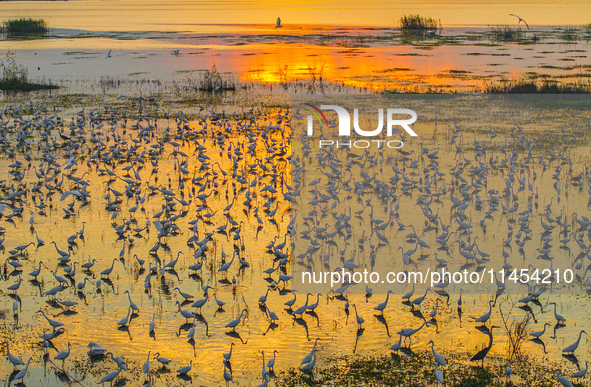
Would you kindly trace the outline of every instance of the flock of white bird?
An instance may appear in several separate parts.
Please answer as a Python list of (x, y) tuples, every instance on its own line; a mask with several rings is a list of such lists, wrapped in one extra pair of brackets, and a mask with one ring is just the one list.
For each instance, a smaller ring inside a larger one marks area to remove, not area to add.
[[(510, 269), (511, 246), (516, 245), (520, 255), (530, 247), (525, 244), (538, 236), (537, 258), (552, 263), (553, 239), (561, 235), (560, 244), (581, 250), (570, 268), (580, 273), (585, 259), (591, 260), (589, 248), (591, 221), (581, 214), (555, 213), (553, 198), (539, 210), (538, 187), (547, 193), (553, 188), (536, 186), (536, 180), (551, 169), (555, 198), (584, 197), (583, 187), (591, 197), (590, 168), (574, 162), (568, 153), (542, 151), (535, 155), (534, 144), (515, 127), (511, 132), (516, 140), (490, 150), (484, 140), (462, 145), (462, 128), (453, 124), (447, 127), (454, 165), (446, 170), (441, 167), (437, 149), (426, 149), (422, 142), (418, 151), (367, 152), (327, 151), (319, 154), (306, 146), (298, 157), (290, 157), (290, 108), (282, 107), (270, 113), (257, 107), (237, 109), (232, 114), (199, 107), (195, 114), (163, 111), (156, 100), (132, 99), (122, 108), (115, 103), (80, 109), (68, 117), (48, 104), (4, 105), (0, 119), (0, 146), (8, 161), (7, 178), (0, 182), (0, 215), (12, 227), (31, 231), (29, 241), (7, 248), (14, 232), (2, 227), (0, 245), (7, 255), (3, 279), (16, 282), (5, 287), (5, 293), (14, 300), (12, 310), (17, 321), (24, 308), (35, 313), (36, 331), (42, 330), (39, 344), (47, 360), (55, 339), (68, 340), (69, 312), (61, 322), (53, 314), (54, 308), (81, 313), (99, 298), (113, 303), (117, 297), (115, 288), (126, 289), (126, 311), (112, 328), (126, 331), (136, 317), (147, 312), (136, 304), (127, 284), (138, 279), (145, 294), (164, 291), (165, 281), (171, 298), (166, 307), (183, 325), (187, 340), (195, 342), (197, 323), (204, 323), (203, 307), (222, 311), (228, 302), (218, 297), (222, 288), (231, 289), (232, 294), (247, 293), (239, 287), (255, 258), (261, 269), (254, 273), (269, 285), (259, 290), (258, 306), (272, 331), (288, 318), (297, 323), (325, 308), (343, 308), (348, 318), (351, 306), (360, 332), (367, 322), (357, 309), (362, 301), (371, 302), (372, 290), (368, 286), (359, 298), (349, 290), (361, 285), (345, 283), (321, 304), (319, 295), (307, 294), (304, 304), (289, 289), (295, 279), (289, 273), (294, 264), (310, 270), (371, 269), (401, 229), (414, 230), (402, 238), (414, 247), (402, 250), (400, 268), (418, 267), (425, 256), (437, 267), (451, 265), (450, 257), (476, 269), (493, 259), (478, 246), (476, 235), (485, 238), (487, 225), (497, 215), (507, 226), (507, 238), (499, 242), (495, 257), (502, 257), (502, 267)], [(80, 229), (64, 240), (55, 239), (45, 219), (57, 217), (58, 224), (71, 227), (87, 206), (104, 208), (110, 219), (113, 235), (122, 247), (118, 257), (96, 254), (86, 259), (79, 253), (89, 241), (85, 234), (97, 227), (87, 218)], [(417, 314), (423, 322), (415, 328), (401, 328), (391, 350), (397, 352), (410, 348), (412, 338), (424, 328), (436, 324), (441, 300), (450, 298), (443, 285), (415, 296), (415, 288), (399, 298)], [(493, 345), (494, 308), (505, 287), (498, 281), (496, 295), (488, 304), (488, 312), (473, 320), (478, 329), (489, 336), (489, 344), (470, 358), (483, 364)], [(89, 336), (88, 355), (112, 360), (113, 367), (98, 383), (114, 383), (128, 368), (126, 361)], [(144, 386), (155, 385), (159, 371), (174, 362), (159, 353), (157, 339), (141, 368)], [(228, 336), (242, 340), (236, 330), (245, 325), (256, 306), (242, 303), (223, 327)], [(9, 380), (25, 382), (33, 355), (25, 362), (5, 342), (8, 360), (15, 368)], [(550, 289), (531, 283), (521, 301), (527, 313), (535, 314), (529, 304), (541, 306), (541, 297), (552, 297)], [(278, 353), (275, 349), (271, 359), (262, 352), (261, 387), (272, 381)], [(444, 384), (445, 358), (436, 351), (436, 339), (430, 341), (434, 364), (433, 379)], [(236, 377), (231, 366), (234, 340), (220, 357), (224, 369), (220, 379), (228, 383)], [(304, 373), (311, 373), (317, 364), (318, 338), (299, 365)], [(66, 373), (72, 347), (69, 341), (66, 348), (51, 356)], [(400, 202), (413, 200), (425, 218), (406, 218)], [(175, 369), (180, 378), (195, 373), (191, 359)], [(151, 319), (144, 333), (150, 338), (158, 330), (155, 311), (149, 310)], [(436, 296), (435, 308), (425, 315), (420, 309), (431, 292)], [(388, 309), (391, 291), (373, 309), (382, 316)], [(262, 244), (267, 253), (263, 258), (249, 255), (249, 246)], [(292, 242), (310, 246), (302, 256), (291, 256)], [(562, 349), (565, 354), (575, 353), (585, 332), (581, 330), (576, 342)], [(503, 176), (504, 187), (488, 187), (489, 175)], [(271, 298), (283, 300), (285, 314), (270, 309)], [(311, 180), (310, 166), (317, 164), (322, 178)], [(180, 239), (189, 247), (172, 251), (169, 245)], [(573, 385), (559, 370), (556, 378), (564, 387)], [(558, 326), (567, 324), (554, 305), (554, 316)], [(311, 213), (290, 212), (290, 207), (315, 208)], [(328, 251), (317, 247), (329, 241), (340, 247)], [(533, 339), (540, 340), (546, 331), (547, 321), (542, 331), (530, 333)], [(34, 249), (43, 253), (43, 260), (30, 260)], [(587, 368), (574, 372), (570, 378), (584, 378)], [(430, 240), (438, 244), (438, 253), (431, 254)], [(259, 233), (276, 235), (261, 243)], [(353, 238), (354, 250), (347, 252), (347, 241)], [(461, 292), (456, 302), (461, 316), (462, 302)], [(151, 241), (142, 252), (138, 241)], [(390, 170), (390, 178), (381, 178), (384, 169)], [(197, 280), (183, 283), (179, 275)], [(567, 132), (563, 130), (562, 141), (570, 142)], [(337, 194), (342, 194), (345, 205), (337, 202)], [(223, 249), (224, 243), (233, 249), (229, 254)], [(506, 364), (507, 377), (514, 371)], [(295, 227), (300, 220), (307, 229)], [(587, 286), (582, 274), (579, 285)], [(349, 305), (349, 297), (360, 300)], [(351, 207), (362, 208), (352, 215)], [(76, 295), (84, 304), (70, 299)], [(498, 135), (491, 129), (490, 140)], [(41, 301), (52, 308), (39, 307)], [(294, 363), (284, 358), (286, 367)]]

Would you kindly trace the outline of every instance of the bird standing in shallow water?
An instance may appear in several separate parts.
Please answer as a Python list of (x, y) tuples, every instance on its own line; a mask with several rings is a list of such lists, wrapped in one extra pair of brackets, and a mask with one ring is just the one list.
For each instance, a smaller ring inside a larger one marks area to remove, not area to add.
[(586, 330), (581, 330), (578, 337), (577, 341), (570, 345), (566, 347), (561, 351), (564, 353), (569, 353), (574, 354), (574, 353), (578, 347), (583, 333), (588, 334), (584, 331)]
[(307, 372), (311, 372), (313, 369), (316, 363), (316, 351), (318, 351), (314, 348), (312, 351), (312, 360), (306, 364), (305, 363), (302, 367), (302, 371)]
[(29, 365), (32, 359), (30, 357), (24, 369), (18, 372), (15, 376), (13, 380), (16, 381), (16, 380), (20, 380), (22, 381), (27, 374)]
[(71, 348), (71, 344), (68, 342), (67, 346), (67, 350), (63, 350), (58, 353), (54, 358), (54, 360), (61, 360), (62, 362), (62, 368), (66, 359), (69, 357)]
[(362, 326), (365, 321), (362, 317), (358, 315), (357, 309), (355, 304), (353, 304), (353, 305), (355, 312), (356, 316), (356, 320), (358, 327), (358, 329), (362, 329)]
[(268, 370), (271, 371), (273, 370), (275, 364), (276, 358), (276, 354), (279, 352), (276, 350), (274, 350), (273, 354), (273, 358), (268, 361), (267, 366)]
[(101, 379), (99, 383), (103, 384), (104, 386), (104, 383), (109, 382), (112, 387), (113, 382), (118, 376), (122, 369), (120, 368), (119, 368), (115, 371), (113, 371), (109, 373)]
[(584, 377), (587, 373), (588, 369), (588, 361), (586, 361), (585, 364), (585, 368), (578, 371), (572, 374), (571, 377), (576, 378), (580, 378)]
[(475, 362), (480, 361), (482, 361), (482, 368), (484, 364), (484, 360), (490, 351), (493, 345), (493, 329), (496, 328), (500, 328), (497, 326), (491, 326), (490, 330), (488, 332), (489, 338), (489, 342), (488, 346), (483, 349), (473, 356), (470, 360)]
[(434, 373), (435, 377), (438, 382), (439, 383), (443, 385), (444, 382), (443, 373), (441, 370), (438, 370), (438, 364), (436, 361), (434, 364), (435, 370), (434, 368)]
[(432, 340), (430, 340), (429, 344), (430, 342), (432, 349), (432, 354), (436, 363), (444, 367), (446, 366), (446, 363), (443, 357), (444, 356), (442, 356), (434, 350), (434, 341)]
[(560, 384), (564, 387), (574, 387), (574, 386), (570, 380), (568, 380), (568, 378), (562, 375), (561, 374), (562, 370), (560, 368), (557, 373), (557, 378)]
[(150, 359), (150, 355), (151, 351), (148, 352), (148, 353), (146, 362), (143, 363), (142, 370), (144, 374), (148, 374), (150, 371), (150, 365), (149, 361)]
[(16, 370), (16, 367), (21, 365), (25, 365), (25, 364), (21, 359), (14, 355), (10, 353), (9, 346), (9, 342), (6, 340), (5, 342), (7, 354), (7, 356), (9, 360), (13, 365)]
[(192, 363), (193, 361), (191, 359), (190, 364), (190, 365), (182, 367), (181, 368), (177, 370), (177, 374), (182, 375), (186, 375), (191, 371), (192, 367)]

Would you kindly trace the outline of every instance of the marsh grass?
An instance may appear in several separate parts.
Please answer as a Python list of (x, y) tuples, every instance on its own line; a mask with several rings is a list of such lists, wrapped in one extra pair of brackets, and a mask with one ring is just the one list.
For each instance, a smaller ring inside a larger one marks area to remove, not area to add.
[(500, 81), (487, 83), (484, 88), (484, 93), (491, 94), (591, 94), (591, 82), (560, 83), (552, 79), (547, 79), (535, 80), (522, 78), (514, 81), (502, 80)]
[[(401, 355), (395, 354), (359, 356), (354, 355), (323, 358), (321, 363), (316, 365), (312, 374), (307, 374), (297, 369), (292, 368), (275, 375), (275, 384), (286, 387), (305, 386), (403, 386), (424, 387), (437, 385), (434, 375), (434, 361), (430, 351), (422, 351)], [(465, 363), (467, 359), (438, 350), (446, 358), (447, 366), (438, 368), (444, 372), (444, 385), (448, 387), (479, 387), (538, 386), (550, 387), (555, 386), (556, 370), (560, 365), (551, 364), (523, 356), (510, 364), (516, 376), (510, 381), (506, 379), (504, 369), (505, 359), (487, 357), (484, 368)]]
[(424, 17), (420, 15), (416, 14), (417, 15), (405, 15), (401, 17), (399, 22), (401, 30), (412, 31), (437, 30), (441, 28), (441, 21), (434, 19), (430, 17)]
[(8, 51), (7, 52), (4, 59), (0, 61), (1, 74), (0, 83), (0, 90), (7, 91), (28, 91), (44, 89), (55, 89), (59, 87), (49, 84), (42, 84), (29, 82), (27, 68), (17, 62), (15, 58), (14, 52)]
[(3, 30), (8, 33), (27, 34), (46, 34), (49, 30), (46, 23), (43, 19), (21, 18), (19, 19), (13, 19), (7, 20), (3, 22)]
[(495, 40), (500, 41), (512, 42), (521, 40), (524, 36), (524, 31), (519, 28), (515, 28), (510, 26), (504, 25), (498, 25), (491, 28), (490, 33)]
[(579, 38), (579, 34), (580, 30), (579, 29), (572, 26), (567, 26), (562, 31), (560, 35), (561, 39), (567, 42), (574, 42), (578, 40)]
[(219, 73), (215, 64), (214, 63), (209, 70), (205, 70), (197, 81), (195, 88), (201, 91), (236, 90), (236, 85), (232, 75)]

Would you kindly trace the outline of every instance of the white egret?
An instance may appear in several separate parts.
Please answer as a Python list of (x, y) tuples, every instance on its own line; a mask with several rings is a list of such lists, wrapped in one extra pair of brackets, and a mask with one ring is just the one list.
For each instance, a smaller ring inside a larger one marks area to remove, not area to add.
[(114, 263), (118, 261), (118, 259), (113, 259), (111, 267), (110, 267), (106, 269), (101, 272), (100, 271), (100, 276), (102, 277), (106, 276), (108, 278), (111, 273), (112, 272), (114, 267)]
[(580, 378), (584, 377), (587, 373), (588, 369), (588, 361), (586, 361), (585, 364), (585, 368), (578, 371), (572, 374), (571, 377), (576, 378)]
[(374, 310), (376, 310), (382, 313), (382, 315), (384, 311), (387, 306), (390, 294), (394, 292), (390, 291), (392, 290), (388, 290), (387, 295), (385, 301), (379, 304), (375, 307), (374, 306)]
[(41, 265), (44, 263), (41, 261), (39, 261), (38, 266), (38, 268), (30, 272), (29, 275), (33, 277), (35, 281), (36, 280), (39, 275), (41, 271)]
[(423, 296), (418, 297), (416, 298), (411, 301), (413, 306), (420, 306), (426, 297), (428, 292), (432, 290), (429, 288), (427, 288)]
[(316, 363), (316, 351), (318, 351), (314, 348), (312, 351), (312, 353), (313, 357), (311, 361), (307, 363), (302, 366), (302, 371), (307, 372), (311, 372), (313, 369)]
[(148, 374), (150, 371), (150, 365), (149, 361), (150, 359), (150, 355), (151, 351), (148, 352), (148, 353), (146, 362), (143, 363), (142, 370), (144, 374)]
[(178, 306), (178, 311), (186, 320), (187, 323), (188, 321), (188, 320), (193, 318), (196, 317), (195, 314), (188, 310), (181, 309), (181, 306), (179, 301), (176, 301), (176, 305)]
[(405, 341), (408, 338), (410, 338), (415, 334), (421, 330), (424, 326), (429, 324), (428, 322), (424, 322), (420, 327), (415, 329), (411, 328), (406, 328), (402, 329), (395, 334), (397, 334), (405, 337)]
[(292, 306), (295, 304), (296, 300), (296, 291), (294, 290), (292, 290), (293, 296), (294, 297), (283, 304), (288, 307), (291, 311)]
[(28, 373), (28, 369), (30, 362), (33, 359), (31, 358), (30, 357), (24, 369), (17, 373), (14, 378), (13, 381), (20, 380), (22, 381), (27, 374)]
[(429, 343), (431, 344), (432, 354), (436, 363), (444, 367), (446, 366), (446, 363), (443, 357), (444, 356), (442, 356), (434, 350), (434, 341), (432, 340), (431, 339)]
[(190, 362), (190, 365), (182, 367), (177, 370), (177, 374), (180, 375), (186, 375), (191, 371), (192, 367), (192, 359)]
[(112, 387), (113, 382), (118, 376), (122, 369), (120, 368), (119, 368), (115, 371), (113, 371), (104, 376), (99, 382), (99, 383), (103, 384), (109, 382)]
[(56, 328), (64, 326), (64, 324), (56, 320), (51, 319), (47, 317), (44, 311), (40, 309), (38, 312), (38, 313), (42, 313), (42, 314), (46, 319), (50, 326), (54, 327), (54, 331)]
[(408, 301), (410, 301), (410, 299), (414, 294), (415, 288), (415, 284), (413, 281), (413, 285), (411, 291), (403, 295), (402, 297), (403, 301), (405, 299)]
[(314, 351), (316, 350), (316, 348), (319, 338), (316, 338), (315, 341), (314, 345), (310, 353), (309, 353), (302, 359), (301, 364), (302, 365), (308, 363), (312, 360)]
[(129, 307), (127, 311), (127, 313), (126, 317), (122, 318), (117, 324), (119, 327), (123, 327), (128, 325), (130, 321), (131, 308)]
[(14, 368), (21, 365), (25, 365), (25, 364), (21, 359), (14, 355), (10, 353), (9, 347), (9, 343), (6, 339), (5, 343), (7, 352), (7, 356), (10, 362), (13, 364)]
[(358, 327), (358, 329), (361, 329), (363, 324), (365, 320), (358, 314), (357, 309), (355, 304), (353, 304), (353, 305), (355, 312), (356, 316), (356, 320)]
[(546, 329), (547, 326), (550, 325), (549, 323), (545, 323), (543, 327), (543, 330), (539, 331), (535, 331), (528, 334), (536, 339), (538, 339), (545, 333)]
[(279, 352), (276, 350), (274, 350), (273, 354), (273, 358), (267, 362), (267, 368), (270, 370), (268, 371), (272, 371), (274, 367), (276, 359), (276, 354)]
[(155, 317), (155, 313), (153, 313), (153, 317), (150, 323), (149, 324), (149, 333), (150, 333), (154, 332), (156, 326)]
[(295, 317), (298, 315), (303, 315), (303, 313), (307, 311), (308, 307), (309, 297), (311, 294), (312, 293), (307, 293), (306, 297), (306, 301), (304, 305), (299, 307), (294, 311), (293, 311), (292, 315)]
[(193, 295), (186, 293), (182, 292), (179, 287), (175, 287), (173, 290), (174, 292), (174, 290), (178, 291), (178, 292), (181, 296), (186, 301), (190, 300), (194, 298)]
[(128, 296), (129, 305), (131, 309), (135, 312), (139, 312), (139, 308), (131, 299), (130, 293), (129, 290), (126, 290), (125, 292)]
[(557, 313), (557, 304), (554, 302), (551, 303), (551, 305), (554, 305), (554, 316), (558, 324), (564, 324), (566, 321), (566, 319), (562, 316)]
[(241, 312), (241, 313), (238, 318), (235, 319), (230, 321), (230, 322), (225, 325), (225, 328), (232, 328), (232, 329), (234, 332), (236, 328), (240, 322), (245, 312), (246, 313), (247, 313), (247, 309), (243, 309)]
[(492, 305), (494, 302), (495, 301), (491, 300), (489, 302), (489, 311), (476, 319), (475, 320), (476, 323), (481, 323), (484, 325), (490, 318), (492, 314)]
[(489, 338), (489, 345), (474, 355), (470, 360), (476, 362), (481, 360), (483, 365), (484, 361), (484, 360), (488, 354), (492, 347), (493, 343), (493, 329), (499, 327), (493, 325), (488, 332)]
[(71, 344), (69, 341), (67, 345), (67, 350), (63, 350), (58, 353), (54, 358), (54, 360), (61, 360), (63, 364), (68, 357), (69, 357), (71, 349)]
[(234, 344), (235, 346), (234, 342), (232, 342), (230, 347), (231, 347), (229, 352), (228, 353), (224, 353), (223, 356), (224, 361), (230, 362), (229, 361), (231, 360)]
[(110, 356), (111, 360), (115, 362), (121, 370), (126, 371), (127, 371), (126, 365), (124, 360), (123, 358), (119, 356), (115, 357), (114, 356), (112, 352), (107, 352), (107, 355)]
[(574, 387), (573, 383), (566, 377), (562, 375), (561, 374), (562, 370), (560, 368), (557, 373), (557, 378), (560, 384), (564, 387)]
[(89, 353), (94, 356), (99, 356), (104, 354), (107, 352), (106, 349), (96, 342), (91, 342), (89, 344), (88, 343)]
[(167, 358), (161, 357), (159, 352), (155, 353), (156, 359), (159, 363), (161, 363), (163, 367), (165, 367), (170, 363), (173, 361)]
[(435, 369), (434, 370), (434, 374), (437, 381), (443, 385), (444, 382), (443, 373), (441, 370), (438, 370), (438, 364), (436, 361), (434, 364)]
[(588, 334), (584, 331), (586, 330), (581, 330), (578, 337), (577, 341), (570, 345), (566, 347), (561, 351), (564, 353), (569, 353), (574, 354), (574, 353), (578, 347), (583, 333)]

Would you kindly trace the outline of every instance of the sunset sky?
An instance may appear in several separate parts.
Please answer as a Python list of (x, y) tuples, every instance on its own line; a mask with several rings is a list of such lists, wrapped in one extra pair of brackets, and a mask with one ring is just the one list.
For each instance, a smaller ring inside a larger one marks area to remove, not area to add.
[(469, 0), (421, 0), (417, 2), (405, 0), (398, 1), (378, 0), (363, 2), (349, 0), (315, 1), (241, 1), (213, 2), (189, 1), (179, 2), (167, 0), (161, 1), (122, 0), (114, 1), (0, 2), (0, 14), (3, 19), (18, 17), (33, 17), (44, 18), (52, 28), (65, 28), (113, 31), (147, 30), (213, 32), (197, 25), (226, 24), (273, 25), (277, 17), (281, 17), (284, 25), (343, 25), (395, 27), (401, 15), (415, 13), (440, 19), (444, 26), (515, 24), (518, 20), (508, 14), (513, 13), (521, 16), (531, 25), (578, 25), (591, 23), (591, 8), (586, 0), (574, 0), (565, 2), (542, 0), (499, 1), (489, 2)]

